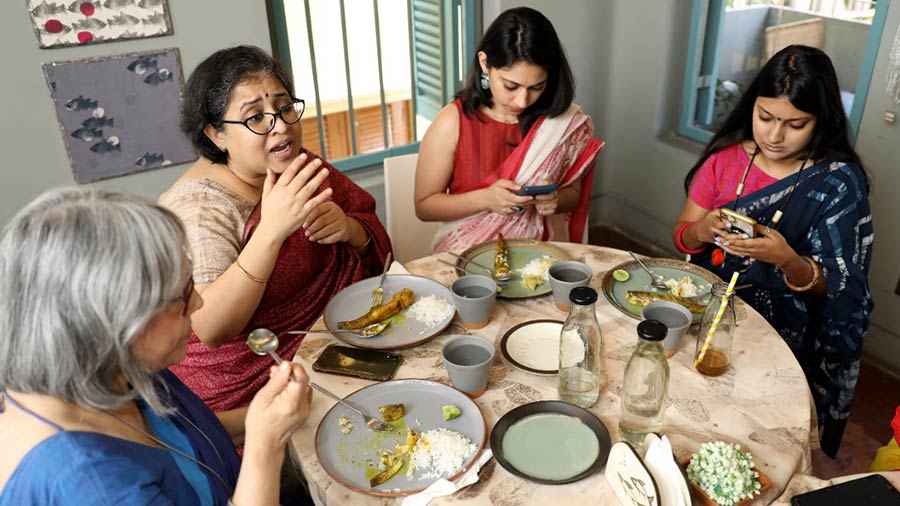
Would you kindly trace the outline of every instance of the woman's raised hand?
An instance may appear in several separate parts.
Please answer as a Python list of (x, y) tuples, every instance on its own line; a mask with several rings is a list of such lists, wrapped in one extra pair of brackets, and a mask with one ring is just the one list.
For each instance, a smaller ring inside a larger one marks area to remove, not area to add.
[(341, 207), (332, 201), (328, 201), (321, 204), (310, 212), (303, 226), (310, 241), (322, 244), (331, 244), (349, 241), (351, 236), (351, 219), (346, 215)]
[(284, 360), (280, 366), (272, 366), (270, 370), (270, 379), (255, 395), (248, 408), (245, 424), (245, 438), (246, 444), (257, 441), (266, 449), (273, 450), (283, 448), (291, 436), (309, 417), (312, 394), (309, 384), (309, 378), (302, 365)]
[(534, 203), (534, 198), (530, 196), (520, 196), (515, 193), (521, 189), (521, 186), (510, 180), (504, 179), (499, 179), (490, 186), (481, 190), (486, 198), (486, 209), (496, 213), (506, 215), (515, 214), (521, 212), (525, 207)]
[(307, 220), (310, 213), (332, 195), (331, 188), (319, 191), (320, 186), (328, 176), (328, 170), (322, 167), (322, 160), (318, 158), (309, 162), (307, 154), (303, 153), (294, 160), (280, 176), (268, 168), (263, 190), (261, 216), (259, 230), (265, 230), (279, 240), (283, 240), (301, 227)]

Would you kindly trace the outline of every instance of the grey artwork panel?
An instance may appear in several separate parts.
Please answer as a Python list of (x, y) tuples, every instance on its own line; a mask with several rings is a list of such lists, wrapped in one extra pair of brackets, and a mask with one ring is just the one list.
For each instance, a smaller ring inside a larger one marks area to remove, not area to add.
[(26, 0), (26, 6), (32, 20), (33, 26), (41, 48), (53, 48), (170, 35), (173, 31), (166, 0)]
[(44, 71), (52, 97), (75, 179), (79, 184), (196, 160), (196, 154), (179, 129), (179, 115), (183, 82), (178, 49), (170, 48), (155, 51), (45, 64)]

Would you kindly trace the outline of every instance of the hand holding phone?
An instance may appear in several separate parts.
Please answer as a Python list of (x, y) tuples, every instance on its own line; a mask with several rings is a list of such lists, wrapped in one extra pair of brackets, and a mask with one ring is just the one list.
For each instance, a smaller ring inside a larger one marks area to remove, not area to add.
[(557, 190), (557, 185), (553, 184), (544, 185), (526, 186), (522, 188), (515, 194), (521, 196), (534, 196), (548, 194), (553, 192)]
[(725, 221), (728, 226), (727, 232), (742, 235), (746, 234), (749, 238), (753, 238), (755, 235), (755, 229), (756, 221), (752, 218), (746, 216), (726, 208), (720, 208), (720, 217)]

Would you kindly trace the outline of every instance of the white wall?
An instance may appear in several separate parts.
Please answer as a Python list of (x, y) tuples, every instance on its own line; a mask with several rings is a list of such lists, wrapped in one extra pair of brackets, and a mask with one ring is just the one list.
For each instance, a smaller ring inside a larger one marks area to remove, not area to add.
[[(216, 50), (239, 44), (250, 44), (271, 50), (266, 11), (262, 3), (243, 0), (169, 0), (169, 7), (175, 34), (170, 36), (59, 49), (39, 49), (24, 1), (0, 1), (0, 33), (4, 34), (5, 47), (2, 58), (5, 78), (0, 81), (0, 94), (5, 101), (3, 120), (0, 124), (0, 152), (3, 156), (0, 195), (0, 223), (5, 223), (23, 205), (48, 188), (75, 184), (48, 88), (42, 72), (41, 63), (172, 47), (179, 47), (185, 78), (199, 62)], [(137, 192), (154, 199), (172, 183), (187, 167), (181, 165), (108, 180), (94, 184)]]

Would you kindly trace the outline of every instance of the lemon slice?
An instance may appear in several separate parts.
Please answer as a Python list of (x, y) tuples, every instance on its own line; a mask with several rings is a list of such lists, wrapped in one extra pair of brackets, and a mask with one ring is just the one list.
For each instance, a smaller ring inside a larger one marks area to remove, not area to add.
[(442, 414), (445, 421), (454, 419), (460, 416), (461, 412), (459, 408), (453, 404), (450, 404), (442, 406)]
[(612, 276), (616, 281), (623, 282), (627, 281), (630, 277), (629, 272), (622, 269), (618, 269), (613, 272)]

